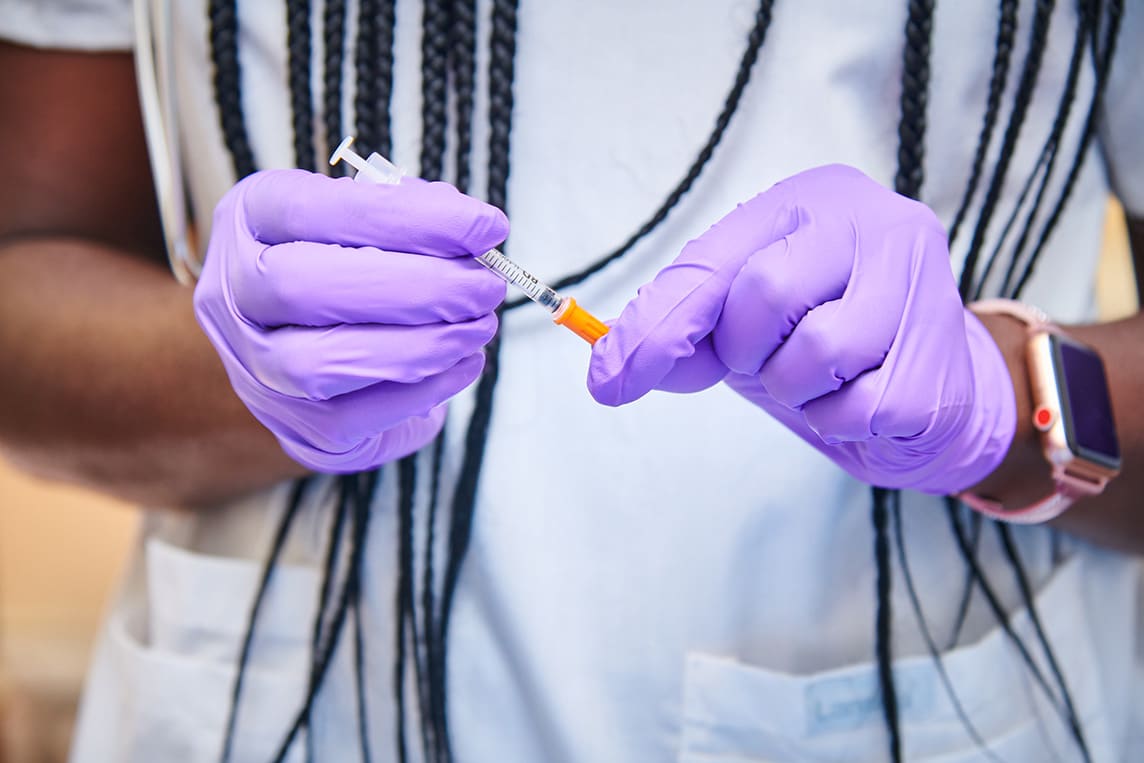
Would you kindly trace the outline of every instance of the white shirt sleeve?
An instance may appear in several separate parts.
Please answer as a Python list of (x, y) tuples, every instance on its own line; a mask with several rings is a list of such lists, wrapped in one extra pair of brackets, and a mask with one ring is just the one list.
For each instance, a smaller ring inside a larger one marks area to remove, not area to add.
[(0, 38), (13, 42), (35, 47), (92, 51), (130, 50), (133, 42), (132, 0), (0, 0)]
[(1109, 82), (1105, 93), (1099, 138), (1113, 191), (1119, 198), (1129, 216), (1144, 217), (1144, 46), (1140, 45), (1144, 37), (1144, 0), (1126, 0), (1123, 18)]

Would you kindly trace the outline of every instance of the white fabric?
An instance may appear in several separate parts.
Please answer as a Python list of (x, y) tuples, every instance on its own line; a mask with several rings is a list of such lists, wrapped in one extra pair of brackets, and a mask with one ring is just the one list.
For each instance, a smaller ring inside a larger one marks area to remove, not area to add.
[[(886, 741), (873, 675), (874, 574), (868, 490), (725, 388), (687, 396), (655, 394), (621, 410), (598, 407), (583, 390), (587, 348), (528, 307), (505, 318), (501, 376), (470, 550), (455, 604), (449, 648), (450, 723), (459, 761), (780, 761), (885, 759)], [(702, 146), (731, 82), (754, 13), (752, 2), (592, 2), (522, 3), (516, 65), (509, 255), (551, 281), (613, 248), (650, 215)], [(284, 487), (195, 518), (157, 514), (99, 647), (73, 751), (73, 761), (214, 760), (253, 586), (288, 492)], [(808, 165), (846, 161), (889, 185), (894, 174), (904, 2), (843, 3), (781, 2), (739, 112), (706, 173), (668, 221), (626, 258), (573, 293), (601, 317), (611, 316), (683, 246), (740, 201)], [(1140, 760), (1128, 743), (1136, 630), (1136, 562), (1053, 536), (1045, 527), (1013, 530), (1040, 595), (1039, 606), (1097, 761)], [(266, 760), (302, 699), (302, 674), (329, 504), (316, 493), (307, 504), (266, 612), (238, 728), (238, 760)], [(993, 46), (995, 2), (938, 2), (923, 198), (949, 221), (960, 199), (979, 129)], [(1076, 759), (1076, 750), (978, 594), (947, 671), (976, 728), (1004, 761)], [(213, 105), (203, 3), (177, 2), (175, 62), (185, 166), (200, 229), (232, 180)], [(1025, 297), (1063, 322), (1089, 316), (1108, 178), (1100, 162), (1090, 158)], [(975, 761), (983, 756), (955, 715), (930, 661), (895, 562), (894, 635), (908, 760)], [(292, 163), (283, 4), (250, 2), (240, 5), (242, 63), (248, 126), (261, 167)], [(393, 475), (378, 497), (368, 551), (365, 619), (371, 738), (376, 759), (392, 759)], [(903, 511), (910, 567), (935, 639), (946, 643), (965, 571), (938, 500), (909, 493)], [(1056, 12), (1044, 70), (998, 214), (1007, 215), (1050, 127), (1074, 35), (1071, 6)], [(419, 12), (414, 0), (399, 1), (394, 161), (417, 167)], [(357, 759), (349, 649), (343, 649), (314, 721), (319, 760)], [(1009, 610), (1019, 609), (1016, 584), (991, 529), (985, 528), (980, 561)], [(1144, 178), (1138, 146), (1122, 137), (1104, 156), (1125, 193)], [(453, 404), (445, 482), (456, 474), (470, 398)], [(1139, 96), (1109, 102), (1110, 125), (1140, 123)], [(1026, 46), (1031, 4), (1024, 2), (1003, 125)], [(1141, 3), (1131, 1), (1121, 49), (1133, 49)], [(478, 119), (474, 165), (483, 168), (486, 129)], [(1085, 71), (1076, 102), (1086, 104), (1093, 77)], [(964, 229), (954, 250), (956, 267), (972, 232)], [(1064, 144), (1075, 147), (1080, 119), (1073, 119)], [(488, 35), (488, 4), (482, 3), (479, 35)], [(486, 107), (482, 72), (477, 109)]]
[(98, 51), (127, 51), (133, 46), (131, 0), (0, 0), (0, 38), (36, 47)]
[(1100, 132), (1101, 146), (1105, 156), (1113, 188), (1129, 215), (1144, 218), (1144, 172), (1139, 171), (1144, 164), (1144, 81), (1140, 75), (1144, 70), (1144, 54), (1140, 42), (1144, 37), (1144, 3), (1139, 0), (1127, 0), (1119, 46), (1116, 52), (1115, 64), (1106, 94)]

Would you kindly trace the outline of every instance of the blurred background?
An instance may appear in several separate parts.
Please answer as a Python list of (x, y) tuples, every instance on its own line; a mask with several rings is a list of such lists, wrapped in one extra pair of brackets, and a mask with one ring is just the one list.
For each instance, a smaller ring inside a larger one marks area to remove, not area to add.
[[(137, 518), (135, 510), (108, 498), (66, 486), (43, 483), (20, 474), (0, 461), (0, 763), (56, 763), (65, 759), (75, 709), (87, 661), (102, 612), (122, 570), (133, 541)], [(1106, 242), (1098, 288), (1102, 317), (1113, 318), (1131, 313), (1136, 307), (1135, 288), (1121, 210), (1113, 204), (1109, 207)]]

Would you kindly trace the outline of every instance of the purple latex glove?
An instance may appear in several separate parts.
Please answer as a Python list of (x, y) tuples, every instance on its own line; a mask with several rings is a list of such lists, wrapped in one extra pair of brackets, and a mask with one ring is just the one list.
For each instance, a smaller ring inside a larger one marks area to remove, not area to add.
[(764, 409), (860, 480), (883, 487), (905, 487), (942, 495), (971, 487), (993, 471), (1006, 454), (1016, 428), (1015, 396), (1004, 358), (987, 330), (961, 303), (951, 271), (945, 231), (928, 207), (895, 194), (849, 166), (826, 166), (791, 177), (734, 210), (683, 250), (680, 256), (640, 291), (593, 350), (587, 386), (600, 403), (620, 406), (652, 390), (697, 391), (725, 378), (737, 392)]
[(460, 193), (451, 186), (412, 179), (397, 185), (359, 184), (348, 178), (333, 179), (296, 169), (259, 172), (238, 183), (217, 205), (207, 259), (194, 296), (195, 315), (221, 357), (235, 391), (260, 422), (273, 432), (287, 453), (308, 468), (329, 473), (366, 470), (408, 454), (430, 441), (442, 426), (445, 401), (475, 381), (485, 363), (482, 348), (494, 335), (498, 322), (493, 312), (505, 295), (505, 283), (467, 256), (484, 251), (505, 239), (509, 225), (500, 210)]

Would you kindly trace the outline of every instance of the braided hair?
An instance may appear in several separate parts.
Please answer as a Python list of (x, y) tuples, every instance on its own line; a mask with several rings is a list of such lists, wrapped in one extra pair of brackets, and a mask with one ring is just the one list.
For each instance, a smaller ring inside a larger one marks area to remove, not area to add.
[[(1068, 199), (1091, 143), (1123, 13), (1123, 0), (1076, 0), (1078, 26), (1064, 88), (1048, 138), (992, 253), (981, 263), (981, 255), (1040, 72), (1055, 0), (1035, 0), (1029, 43), (997, 159), (989, 169), (986, 161), (998, 123), (1018, 30), (1018, 0), (999, 0), (994, 56), (982, 124), (967, 183), (949, 230), (951, 245), (965, 223), (973, 232), (958, 285), (964, 300), (980, 296), (1019, 213), (1029, 200), (1016, 242), (1010, 249), (1001, 293), (1015, 297), (1024, 289)], [(419, 456), (408, 456), (383, 471), (396, 471), (398, 542), (393, 688), (397, 718), (396, 750), (399, 760), (407, 760), (407, 679), (412, 668), (424, 759), (440, 763), (453, 760), (448, 732), (446, 649), (452, 603), (471, 535), (477, 489), (499, 373), (499, 336), (490, 345), (465, 435), (459, 474), (443, 521), (439, 516), (444, 434), (428, 447), (429, 495), (420, 566), (415, 558), (415, 506)], [(371, 501), (383, 479), (381, 470), (338, 478), (312, 638), (312, 656), (306, 695), (274, 760), (283, 760), (310, 720), (311, 712), (347, 622), (352, 619), (359, 744), (364, 761), (370, 760), (361, 619), (362, 555), (367, 536)], [(476, 62), (475, 0), (424, 0), (422, 20), (422, 147), (419, 174), (431, 180), (445, 175), (449, 104), (453, 103), (453, 177), (460, 190), (468, 191)], [(912, 580), (901, 529), (900, 492), (875, 488), (872, 493), (875, 568), (875, 656), (891, 761), (902, 759), (902, 743), (892, 665), (891, 554), (894, 545), (913, 611), (952, 703), (975, 742), (993, 759), (957, 699), (942, 666), (940, 651), (929, 630)], [(959, 503), (946, 499), (952, 537), (968, 569), (951, 645), (955, 643), (973, 590), (979, 590), (1003, 630), (1071, 732), (1085, 761), (1090, 757), (1068, 687), (1037, 615), (1032, 589), (1009, 527), (997, 523), (996, 529), (1053, 680), (1046, 679), (1026, 645), (1008, 626), (1008, 616), (976, 557), (982, 517), (973, 513), (967, 530)], [(357, 36), (353, 43), (354, 125), (361, 146), (387, 155), (391, 151), (390, 102), (393, 86), (394, 0), (358, 0)], [(907, 0), (895, 191), (917, 199), (923, 188), (933, 0)], [(614, 250), (554, 283), (557, 289), (581, 283), (623, 256), (662, 223), (696, 183), (735, 114), (770, 25), (773, 0), (760, 0), (735, 77), (710, 135), (685, 174), (651, 216)], [(510, 163), (517, 0), (493, 0), (489, 70), (488, 201), (505, 210)], [(209, 0), (210, 49), (220, 129), (237, 178), (256, 168), (244, 121), (235, 0)], [(299, 168), (314, 166), (313, 106), (310, 91), (310, 0), (287, 0), (288, 73), (295, 159)], [(276, 531), (250, 612), (233, 687), (221, 758), (229, 760), (238, 723), (244, 674), (265, 593), (310, 481), (297, 482)], [(341, 136), (346, 14), (345, 0), (325, 0), (322, 120), (328, 151)], [(1078, 76), (1086, 56), (1092, 58), (1095, 82), (1080, 138), (1061, 189), (1039, 231), (1034, 231), (1072, 110)], [(438, 523), (445, 524), (444, 560), (436, 559)], [(972, 222), (971, 211), (983, 179), (985, 195)], [(516, 310), (525, 300), (512, 300), (501, 311)], [(422, 571), (418, 601), (416, 571)]]

